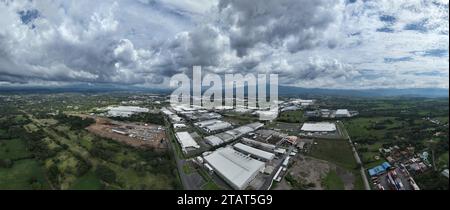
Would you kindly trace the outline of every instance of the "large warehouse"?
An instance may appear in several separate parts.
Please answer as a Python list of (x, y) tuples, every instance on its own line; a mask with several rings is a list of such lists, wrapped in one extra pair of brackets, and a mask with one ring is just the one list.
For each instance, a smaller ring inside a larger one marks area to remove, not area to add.
[(332, 132), (336, 131), (336, 126), (334, 123), (324, 122), (321, 122), (317, 123), (304, 123), (301, 129), (302, 131), (309, 132)]
[(351, 117), (351, 116), (350, 112), (346, 109), (338, 109), (335, 114), (335, 117), (339, 118), (340, 117)]
[(108, 116), (115, 117), (129, 117), (134, 114), (140, 113), (149, 112), (149, 109), (147, 108), (143, 108), (135, 106), (109, 106), (111, 107), (107, 107), (108, 112), (107, 113)]
[(182, 148), (183, 152), (188, 153), (186, 152), (190, 149), (197, 149), (201, 147), (197, 144), (197, 143), (188, 132), (177, 132), (176, 135), (177, 140)]
[(259, 161), (245, 155), (237, 151), (230, 147), (224, 147), (219, 149), (204, 157), (207, 163), (213, 168), (215, 172), (227, 182), (232, 187), (237, 190), (242, 190), (246, 189), (250, 182), (255, 178), (258, 173), (263, 171), (265, 166), (264, 162)]
[(215, 132), (231, 128), (232, 126), (230, 123), (219, 120), (213, 119), (214, 120), (209, 120), (196, 123), (194, 124), (197, 126), (203, 129), (208, 133)]
[(207, 143), (213, 146), (217, 146), (223, 143), (232, 141), (233, 140), (237, 139), (244, 135), (254, 131), (264, 126), (264, 124), (260, 123), (252, 123), (234, 129), (211, 136), (206, 137), (205, 139)]
[(244, 153), (249, 154), (256, 158), (266, 161), (270, 161), (274, 159), (275, 155), (272, 153), (261, 150), (247, 145), (240, 143), (238, 143), (234, 145), (234, 148)]

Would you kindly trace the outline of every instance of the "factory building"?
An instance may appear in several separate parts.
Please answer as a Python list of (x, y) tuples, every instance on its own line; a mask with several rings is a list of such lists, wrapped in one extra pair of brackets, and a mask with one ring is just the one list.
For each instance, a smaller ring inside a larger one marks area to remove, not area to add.
[(301, 129), (301, 131), (308, 132), (335, 132), (336, 130), (336, 125), (333, 123), (325, 122), (322, 122), (318, 123), (304, 123)]
[(276, 148), (276, 146), (271, 144), (264, 143), (259, 141), (251, 140), (253, 139), (244, 138), (241, 140), (245, 143), (256, 146), (262, 149), (269, 151), (274, 151)]
[(257, 158), (264, 161), (270, 161), (274, 159), (275, 155), (272, 153), (261, 150), (247, 145), (240, 143), (238, 143), (234, 145), (234, 147), (235, 149), (242, 152), (246, 154), (248, 154), (255, 158)]
[(217, 146), (223, 143), (229, 142), (237, 139), (241, 137), (246, 134), (253, 132), (258, 129), (265, 125), (261, 123), (252, 123), (247, 125), (246, 125), (236, 128), (235, 129), (220, 133), (213, 136), (209, 136), (205, 138), (206, 142), (211, 145), (213, 146)]
[(111, 117), (129, 117), (134, 114), (141, 113), (149, 112), (149, 109), (135, 106), (116, 106), (112, 107), (108, 107), (107, 110), (108, 110), (107, 115)]
[(209, 154), (204, 157), (205, 161), (210, 165), (213, 170), (231, 186), (237, 190), (243, 190), (247, 188), (250, 183), (259, 173), (264, 171), (265, 166), (264, 162), (259, 161), (245, 155), (237, 151), (230, 147), (223, 147)]
[(216, 136), (207, 136), (209, 137), (205, 137), (205, 141), (212, 146), (218, 146), (224, 143), (224, 141), (220, 138)]
[(219, 120), (213, 119), (215, 120), (209, 120), (196, 123), (194, 124), (209, 133), (217, 132), (219, 131), (228, 129), (232, 127), (232, 126), (230, 123)]
[(351, 116), (350, 112), (346, 109), (338, 109), (335, 114), (335, 117), (338, 118), (347, 117), (351, 117)]
[(183, 152), (186, 153), (190, 150), (193, 150), (201, 148), (188, 132), (177, 132), (176, 135), (177, 140), (182, 148)]

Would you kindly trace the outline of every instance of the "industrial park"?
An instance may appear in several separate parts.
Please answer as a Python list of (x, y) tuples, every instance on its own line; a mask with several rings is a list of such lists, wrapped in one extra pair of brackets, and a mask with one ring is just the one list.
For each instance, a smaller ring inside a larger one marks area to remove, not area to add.
[[(449, 0), (157, 0), (40, 0), (0, 0), (0, 190), (111, 190), (150, 191), (142, 197), (132, 196), (134, 201), (149, 200), (151, 209), (158, 204), (171, 209), (173, 204), (187, 208), (218, 206), (254, 207), (284, 204), (291, 208), (305, 208), (308, 203), (316, 208), (323, 203), (335, 208), (340, 204), (362, 208), (372, 205), (395, 208), (384, 201), (392, 201), (405, 209), (407, 204), (423, 203), (428, 206), (444, 199), (415, 199), (409, 195), (428, 190), (449, 190)], [(309, 191), (374, 191), (388, 196), (383, 198), (362, 193), (364, 200), (339, 192), (346, 198), (326, 198)], [(104, 203), (98, 196), (90, 196), (104, 204), (113, 200), (122, 201), (128, 209), (132, 203), (113, 192)], [(296, 191), (316, 198), (316, 203), (303, 195), (285, 196), (285, 191)], [(387, 193), (382, 191), (416, 191), (409, 193)], [(359, 201), (365, 205), (348, 204)]]

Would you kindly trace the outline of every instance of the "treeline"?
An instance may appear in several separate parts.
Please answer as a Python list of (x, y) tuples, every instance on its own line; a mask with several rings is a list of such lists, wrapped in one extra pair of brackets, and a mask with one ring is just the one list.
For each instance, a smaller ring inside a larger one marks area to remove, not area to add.
[(0, 133), (0, 139), (7, 139), (16, 138), (20, 137), (20, 133), (21, 133), (23, 129), (22, 126), (27, 124), (31, 122), (28, 118), (22, 117), (24, 118), (17, 119), (16, 116), (12, 115), (8, 116), (7, 115), (4, 119), (0, 120), (0, 129), (6, 131)]
[(76, 130), (84, 129), (94, 123), (95, 123), (95, 120), (90, 118), (83, 118), (76, 116), (71, 116), (63, 114), (59, 114), (54, 117), (54, 119), (56, 119), (60, 123), (69, 125), (71, 129)]

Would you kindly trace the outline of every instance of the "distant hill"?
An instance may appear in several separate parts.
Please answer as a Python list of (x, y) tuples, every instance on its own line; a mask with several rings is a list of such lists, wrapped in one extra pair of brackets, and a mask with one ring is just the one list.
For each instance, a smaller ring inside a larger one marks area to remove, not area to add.
[[(289, 86), (279, 86), (279, 95), (282, 96), (339, 96), (368, 97), (396, 97), (400, 96), (409, 97), (424, 97), (428, 98), (449, 97), (449, 89), (431, 88), (394, 89), (393, 88), (379, 89), (367, 89), (361, 90), (339, 89), (304, 88)], [(130, 86), (102, 85), (71, 85), (73, 86), (51, 87), (22, 87), (18, 86), (14, 87), (0, 86), (0, 93), (53, 93), (76, 92), (90, 92), (94, 93), (103, 92), (127, 91), (134, 92), (134, 91), (141, 92), (146, 92), (164, 94), (169, 94), (173, 91), (172, 89), (154, 88), (150, 88)]]
[(429, 88), (423, 88), (401, 89), (395, 89), (391, 88), (381, 89), (368, 89), (360, 90), (338, 89), (315, 89), (303, 88), (287, 86), (279, 86), (279, 95), (318, 95), (341, 96), (347, 96), (370, 97), (390, 97), (399, 96), (422, 97), (432, 98), (441, 97), (449, 97), (449, 89)]

